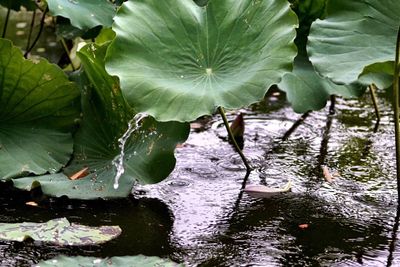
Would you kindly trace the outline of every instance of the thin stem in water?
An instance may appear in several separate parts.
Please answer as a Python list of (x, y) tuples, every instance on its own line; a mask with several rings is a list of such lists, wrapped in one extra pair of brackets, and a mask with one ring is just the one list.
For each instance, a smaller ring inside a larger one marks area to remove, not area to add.
[(397, 179), (398, 199), (400, 202), (400, 139), (399, 108), (399, 104), (400, 102), (399, 97), (400, 95), (399, 91), (400, 61), (400, 28), (399, 26), (396, 47), (396, 53), (394, 70), (393, 93), (394, 116), (395, 130), (396, 155)]
[(330, 99), (331, 103), (330, 105), (329, 112), (330, 115), (334, 115), (336, 111), (335, 112), (336, 97), (335, 95), (331, 95)]
[(40, 37), (44, 27), (44, 21), (46, 17), (47, 11), (48, 13), (48, 8), (46, 8), (46, 9), (43, 13), (40, 23), (40, 26), (39, 31), (36, 37), (31, 46), (27, 50), (24, 55), (24, 56), (26, 59), (28, 55), (32, 50), (34, 48)]
[(282, 140), (285, 141), (289, 138), (292, 133), (303, 123), (306, 118), (310, 115), (311, 111), (307, 111), (295, 122), (287, 132), (283, 135)]
[(26, 51), (29, 49), (32, 35), (34, 24), (36, 16), (36, 8), (33, 12), (32, 18), (30, 26), (29, 35), (28, 33), (28, 38), (27, 42)]
[(8, 24), (10, 14), (11, 10), (12, 9), (8, 8), (5, 20), (2, 34), (2, 38), (5, 38)]
[(230, 139), (234, 145), (234, 146), (236, 150), (239, 154), (243, 162), (246, 167), (247, 172), (250, 172), (252, 168), (250, 166), (247, 161), (247, 160), (242, 151), (238, 145), (230, 128), (229, 123), (226, 117), (223, 107), (219, 107), (218, 110), (222, 118)]
[(66, 54), (67, 54), (68, 59), (70, 62), (72, 70), (75, 71), (76, 69), (73, 64), (72, 60), (70, 56), (70, 52), (66, 43), (64, 39), (65, 38), (61, 38), (61, 43), (64, 49)]
[(380, 113), (379, 108), (377, 103), (377, 99), (375, 91), (376, 91), (376, 87), (375, 84), (372, 84), (368, 87), (371, 95), (372, 101), (374, 106), (375, 112), (377, 118), (377, 122), (381, 121), (380, 120)]

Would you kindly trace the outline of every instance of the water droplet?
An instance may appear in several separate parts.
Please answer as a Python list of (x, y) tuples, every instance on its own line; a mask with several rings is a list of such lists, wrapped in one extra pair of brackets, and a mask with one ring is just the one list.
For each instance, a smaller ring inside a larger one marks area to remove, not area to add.
[(206, 68), (206, 73), (207, 75), (211, 75), (212, 73), (212, 68)]

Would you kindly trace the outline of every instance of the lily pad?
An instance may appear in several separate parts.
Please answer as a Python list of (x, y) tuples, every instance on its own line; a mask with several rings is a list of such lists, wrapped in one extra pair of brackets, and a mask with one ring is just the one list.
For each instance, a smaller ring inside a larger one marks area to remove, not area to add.
[(116, 36), (107, 53), (107, 71), (121, 79), (121, 87), (128, 102), (138, 111), (147, 113), (161, 121), (175, 120), (180, 121), (191, 121), (202, 115), (213, 113), (217, 107), (238, 108), (256, 102), (262, 98), (270, 86), (279, 82), (284, 74), (291, 71), (293, 60), (296, 54), (296, 48), (293, 42), (298, 21), (287, 1), (275, 0), (264, 1), (254, 0), (226, 0), (210, 1), (202, 8), (193, 1), (183, 0), (139, 0), (125, 2), (118, 11), (113, 26)]
[(176, 263), (170, 260), (152, 256), (136, 255), (138, 256), (125, 256), (106, 258), (104, 259), (92, 257), (81, 257), (83, 256), (73, 257), (59, 256), (53, 259), (45, 261), (40, 262), (34, 267), (73, 267), (77, 266), (86, 267), (147, 267), (183, 267), (184, 265)]
[[(117, 172), (115, 161), (122, 154), (118, 139), (122, 137), (128, 127), (129, 121), (134, 117), (135, 113), (126, 103), (119, 88), (118, 79), (107, 74), (104, 68), (104, 57), (107, 46), (100, 47), (94, 44), (90, 44), (80, 50), (79, 55), (85, 68), (85, 73), (80, 73), (76, 80), (82, 87), (83, 122), (82, 126), (75, 136), (74, 159), (70, 165), (61, 173), (36, 177), (27, 177), (13, 180), (15, 186), (22, 189), (29, 190), (33, 187), (40, 185), (44, 193), (53, 196), (60, 196), (65, 195), (71, 198), (80, 199), (107, 198), (125, 197), (129, 195), (133, 186), (137, 181), (141, 183), (156, 183), (166, 178), (175, 166), (174, 149), (178, 143), (184, 142), (189, 134), (189, 125), (176, 122), (168, 122), (160, 123), (149, 117), (143, 119), (138, 129), (134, 131), (126, 141), (124, 149), (123, 166), (125, 171), (118, 181), (118, 188), (114, 188), (115, 178)], [(85, 168), (88, 168), (88, 176), (75, 180), (71, 180), (67, 177)], [(137, 125), (133, 121), (132, 128)]]
[(390, 61), (394, 61), (397, 32), (400, 24), (400, 18), (399, 14), (400, 6), (400, 1), (396, 0), (388, 0), (384, 2), (377, 0), (337, 0), (333, 1), (328, 1), (327, 17), (323, 20), (318, 20), (312, 24), (309, 38), (308, 49), (311, 61), (321, 75), (328, 77), (337, 83), (349, 84), (357, 81), (364, 68), (372, 64)]
[(73, 143), (70, 131), (76, 118), (79, 117), (79, 91), (75, 84), (70, 81), (59, 67), (44, 60), (32, 61), (24, 59), (20, 50), (12, 45), (10, 41), (0, 38), (0, 167), (0, 180), (6, 180), (28, 174), (35, 174), (54, 173), (60, 170), (69, 160), (72, 153)]
[(121, 230), (119, 226), (108, 226), (92, 227), (71, 223), (65, 218), (60, 218), (58, 219), (54, 219), (44, 223), (34, 223), (30, 222), (16, 223), (0, 223), (0, 239), (5, 240), (22, 242), (27, 239), (31, 239), (38, 241), (51, 243), (62, 246), (79, 246), (101, 244), (117, 237), (121, 234)]
[(291, 103), (294, 111), (299, 113), (303, 113), (312, 110), (319, 110), (325, 106), (327, 101), (330, 97), (330, 95), (336, 95), (348, 98), (354, 98), (359, 97), (364, 93), (365, 88), (358, 84), (350, 85), (338, 85), (329, 80), (318, 75), (315, 71), (311, 63), (304, 56), (298, 56), (295, 61), (293, 71), (285, 75), (282, 80), (278, 85), (280, 89), (286, 92), (288, 101)]
[(61, 16), (70, 20), (72, 25), (78, 28), (83, 30), (87, 30), (98, 26), (111, 27), (116, 10), (115, 6), (111, 2), (107, 0), (47, 0), (48, 6), (51, 14), (55, 16)]

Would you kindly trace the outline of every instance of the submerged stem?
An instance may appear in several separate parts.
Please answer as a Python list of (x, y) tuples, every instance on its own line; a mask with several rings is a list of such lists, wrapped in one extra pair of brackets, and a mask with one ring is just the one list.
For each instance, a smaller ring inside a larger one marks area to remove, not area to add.
[(370, 84), (372, 85), (368, 86), (371, 96), (375, 111), (375, 112), (377, 119), (378, 124), (380, 120), (380, 113), (379, 108), (377, 103), (377, 99), (375, 91), (376, 91), (376, 87), (375, 84)]
[(400, 139), (399, 108), (399, 101), (400, 103), (399, 97), (400, 93), (399, 92), (399, 84), (400, 62), (400, 28), (399, 26), (396, 47), (396, 53), (394, 70), (393, 93), (394, 116), (395, 130), (396, 155), (397, 180), (398, 198), (400, 201)]
[(12, 9), (8, 8), (5, 20), (2, 34), (2, 38), (5, 38), (6, 33), (9, 19), (10, 14), (11, 10)]
[(226, 117), (223, 107), (219, 107), (218, 110), (222, 118), (230, 139), (234, 145), (234, 146), (236, 150), (239, 154), (243, 162), (246, 167), (247, 172), (250, 172), (252, 168), (250, 166), (247, 161), (247, 160), (239, 146), (236, 141), (232, 132), (230, 128), (229, 123)]
[(40, 37), (44, 27), (44, 21), (46, 17), (47, 11), (48, 13), (48, 8), (45, 8), (47, 9), (43, 12), (42, 17), (40, 22), (40, 26), (39, 31), (35, 39), (32, 44), (27, 50), (24, 55), (24, 56), (26, 59), (28, 55), (32, 50), (38, 41)]

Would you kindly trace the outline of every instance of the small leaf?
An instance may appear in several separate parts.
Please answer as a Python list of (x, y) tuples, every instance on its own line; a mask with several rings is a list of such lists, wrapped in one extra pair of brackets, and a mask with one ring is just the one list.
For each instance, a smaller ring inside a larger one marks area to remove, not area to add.
[(316, 73), (310, 61), (304, 56), (297, 56), (294, 63), (294, 67), (292, 72), (285, 75), (282, 80), (278, 85), (280, 89), (286, 92), (288, 101), (290, 102), (294, 111), (298, 113), (304, 113), (311, 110), (319, 110), (325, 107), (327, 101), (331, 95), (336, 95), (348, 98), (355, 98), (360, 96), (365, 92), (365, 87), (357, 84), (351, 85), (339, 85), (334, 83), (328, 79), (320, 76)]
[(121, 230), (119, 226), (108, 226), (92, 227), (76, 224), (72, 224), (65, 218), (60, 218), (58, 219), (54, 219), (44, 223), (34, 223), (30, 222), (16, 223), (0, 223), (0, 239), (4, 240), (17, 241), (21, 242), (29, 238), (37, 241), (46, 242), (62, 246), (78, 246), (91, 245), (103, 243), (115, 238), (121, 234)]
[(298, 227), (301, 229), (305, 229), (309, 228), (309, 224), (305, 224), (307, 223), (303, 224), (299, 224)]
[(32, 206), (36, 207), (39, 205), (35, 202), (31, 201), (24, 203), (29, 206)]
[(267, 198), (291, 191), (292, 182), (289, 179), (289, 181), (284, 187), (280, 188), (273, 188), (262, 185), (248, 185), (244, 188), (244, 192), (245, 192), (251, 196), (256, 197), (263, 198)]
[(328, 167), (326, 166), (322, 166), (323, 175), (327, 182), (332, 183), (334, 181), (334, 177), (333, 176), (329, 171)]

